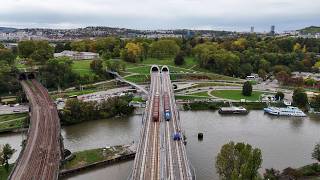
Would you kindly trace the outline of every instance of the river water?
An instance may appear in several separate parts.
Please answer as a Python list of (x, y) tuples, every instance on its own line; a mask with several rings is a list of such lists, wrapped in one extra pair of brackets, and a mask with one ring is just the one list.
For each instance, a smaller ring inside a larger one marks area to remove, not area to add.
[[(314, 162), (311, 158), (311, 152), (315, 144), (320, 141), (320, 117), (295, 118), (290, 117), (277, 117), (266, 115), (261, 111), (251, 111), (248, 115), (242, 116), (221, 116), (217, 112), (207, 111), (180, 111), (182, 126), (187, 137), (187, 153), (188, 157), (195, 169), (198, 180), (207, 180), (218, 179), (214, 165), (215, 158), (222, 145), (230, 141), (241, 142), (246, 142), (262, 150), (263, 162), (261, 172), (266, 168), (272, 168), (282, 169), (289, 166), (293, 167), (297, 167)], [(141, 115), (135, 115), (127, 118), (118, 118), (103, 120), (92, 121), (66, 127), (62, 128), (62, 134), (64, 138), (65, 147), (72, 151), (76, 151), (107, 146), (123, 144), (127, 144), (138, 140), (141, 124)], [(83, 180), (88, 179), (103, 180), (107, 179), (122, 180), (126, 180), (131, 171), (133, 161), (130, 161), (103, 168), (87, 171), (69, 178), (70, 180), (77, 179)], [(5, 135), (0, 135), (0, 144), (9, 143), (18, 151), (14, 156), (12, 160), (16, 159), (20, 150), (20, 145), (23, 138), (21, 134), (9, 134)], [(204, 137), (203, 141), (198, 141), (197, 136), (198, 131), (204, 133)]]

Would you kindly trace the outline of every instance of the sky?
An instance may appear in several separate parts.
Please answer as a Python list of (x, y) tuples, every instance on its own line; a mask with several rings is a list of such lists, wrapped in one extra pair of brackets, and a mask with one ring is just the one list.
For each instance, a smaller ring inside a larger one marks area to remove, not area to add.
[(313, 25), (320, 26), (320, 0), (0, 0), (0, 26), (4, 27), (31, 28), (74, 28), (90, 26), (101, 26), (118, 27), (138, 29), (180, 29), (184, 28), (191, 29), (226, 30), (237, 31), (250, 31), (250, 27), (254, 26), (256, 32), (265, 32), (270, 31), (270, 26), (275, 24), (277, 33), (286, 30), (294, 30)]

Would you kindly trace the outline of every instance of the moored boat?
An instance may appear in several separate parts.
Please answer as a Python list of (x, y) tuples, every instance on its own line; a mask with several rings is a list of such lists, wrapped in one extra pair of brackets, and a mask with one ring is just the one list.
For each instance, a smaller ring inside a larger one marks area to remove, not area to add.
[(248, 113), (247, 109), (246, 109), (243, 107), (238, 107), (233, 106), (229, 107), (221, 107), (218, 112), (221, 114), (246, 114)]
[(283, 108), (274, 107), (270, 107), (264, 108), (264, 112), (272, 115), (281, 116), (290, 116), (301, 117), (305, 117), (306, 115), (303, 111), (296, 107), (290, 106)]

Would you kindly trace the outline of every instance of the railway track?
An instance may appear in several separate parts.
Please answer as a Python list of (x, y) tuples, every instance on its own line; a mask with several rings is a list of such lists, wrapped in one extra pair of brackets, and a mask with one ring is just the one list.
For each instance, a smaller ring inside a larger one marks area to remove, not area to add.
[(22, 179), (31, 180), (39, 179), (52, 180), (58, 179), (59, 169), (61, 157), (60, 140), (60, 122), (56, 108), (47, 91), (40, 83), (35, 80), (26, 81), (22, 79), (21, 84), (26, 94), (31, 106), (31, 115), (29, 128), (25, 148), (21, 152), (12, 172), (10, 175), (9, 179), (18, 180)]
[[(169, 70), (167, 68), (167, 72), (161, 72), (157, 66), (157, 72), (151, 71), (151, 79), (149, 99), (143, 118), (143, 126), (140, 134), (140, 138), (134, 163), (133, 172), (130, 179), (137, 180), (158, 180), (162, 179), (177, 180), (191, 180), (192, 178), (188, 160), (186, 156), (186, 152), (181, 130), (179, 118), (179, 114), (177, 110), (170, 78)], [(173, 135), (180, 134), (182, 140), (174, 140)]]

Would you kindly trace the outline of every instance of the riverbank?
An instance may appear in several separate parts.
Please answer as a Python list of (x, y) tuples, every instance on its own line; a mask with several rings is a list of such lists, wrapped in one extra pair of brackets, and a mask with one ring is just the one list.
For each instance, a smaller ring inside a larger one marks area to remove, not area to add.
[[(230, 107), (229, 102), (204, 102), (201, 101), (197, 102), (183, 103), (183, 110), (217, 110), (221, 107)], [(235, 106), (240, 106), (244, 107), (248, 110), (263, 110), (263, 108), (267, 107), (267, 104), (264, 102), (233, 102), (231, 103)], [(285, 106), (284, 105), (283, 103), (271, 103), (272, 106), (281, 107)]]
[(107, 147), (95, 149), (86, 150), (73, 153), (71, 154), (72, 158), (63, 165), (61, 170), (60, 173), (60, 177), (70, 176), (73, 174), (78, 173), (84, 170), (85, 170), (102, 166), (109, 165), (120, 162), (134, 159), (135, 155), (135, 150), (134, 146), (130, 145), (119, 145), (117, 146)]
[(19, 131), (20, 129), (25, 128), (29, 125), (27, 125), (27, 120), (28, 114), (26, 113), (18, 113), (16, 114), (12, 114), (0, 115), (0, 133), (15, 132)]

